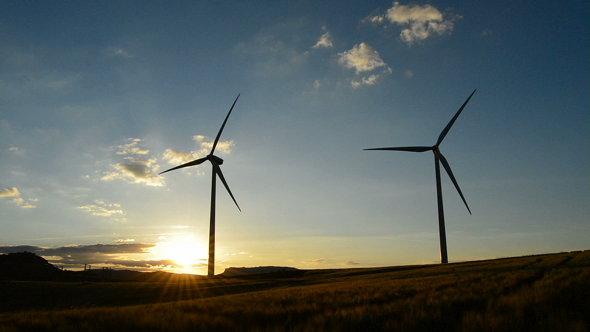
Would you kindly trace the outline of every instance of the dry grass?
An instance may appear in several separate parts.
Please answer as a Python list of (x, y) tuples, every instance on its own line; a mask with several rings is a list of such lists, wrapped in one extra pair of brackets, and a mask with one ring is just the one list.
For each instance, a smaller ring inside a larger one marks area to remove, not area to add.
[[(238, 278), (188, 282), (176, 281), (165, 284), (147, 283), (85, 285), (95, 287), (94, 294), (102, 289), (103, 297), (72, 309), (12, 312), (0, 315), (0, 331), (196, 331), (463, 331), (589, 331), (590, 293), (590, 251), (442, 265), (389, 268), (308, 271), (304, 277), (281, 279)], [(76, 285), (60, 285), (75, 289)], [(143, 305), (127, 305), (150, 302)], [(79, 297), (88, 298), (80, 292)]]

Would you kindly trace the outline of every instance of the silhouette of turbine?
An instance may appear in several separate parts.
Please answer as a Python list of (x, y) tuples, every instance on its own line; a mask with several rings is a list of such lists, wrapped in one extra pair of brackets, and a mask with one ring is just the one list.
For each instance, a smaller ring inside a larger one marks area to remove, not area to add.
[(448, 163), (446, 159), (441, 153), (439, 149), (439, 146), (458, 117), (475, 92), (475, 89), (441, 133), (435, 145), (430, 147), (426, 146), (396, 147), (374, 148), (363, 150), (388, 150), (399, 151), (418, 152), (433, 151), (434, 155), (437, 193), (438, 211), (439, 225), (440, 245), (441, 263), (448, 263), (445, 227), (444, 220), (444, 214), (442, 194), (442, 188), (440, 172), (440, 164), (441, 162), (447, 173), (458, 192), (466, 207), (471, 215), (471, 211), (464, 197)]
[(211, 196), (210, 219), (209, 247), (208, 268), (208, 277), (214, 277), (215, 244), (215, 216), (216, 178), (218, 175), (226, 189), (239, 210), (241, 210), (230, 189), (224, 177), (220, 167), (223, 163), (223, 159), (219, 158), (213, 154), (222, 132), (231, 113), (240, 95), (238, 95), (231, 107), (216, 137), (211, 150), (207, 156), (169, 169), (158, 174), (162, 174), (174, 170), (186, 167), (199, 165), (208, 160), (212, 165), (212, 177)]

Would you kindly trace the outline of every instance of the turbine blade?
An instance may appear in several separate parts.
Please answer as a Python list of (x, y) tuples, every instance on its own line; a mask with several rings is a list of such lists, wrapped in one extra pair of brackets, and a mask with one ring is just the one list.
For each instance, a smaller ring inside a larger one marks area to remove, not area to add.
[(205, 157), (177, 166), (162, 172), (158, 174), (158, 175), (174, 170), (186, 167), (198, 165), (202, 163), (208, 159)]
[(458, 192), (470, 214), (472, 214), (468, 205), (455, 178), (450, 167), (445, 157), (439, 152), (437, 153), (442, 164)]
[(428, 151), (433, 149), (432, 147), (420, 146), (415, 146), (413, 147), (391, 147), (377, 148), (363, 149), (366, 150), (387, 150), (400, 151), (419, 152), (423, 152)]
[(218, 175), (229, 194), (239, 210), (241, 213), (241, 208), (240, 208), (231, 191), (224, 177), (220, 167), (215, 161), (211, 160), (215, 173)]
[(467, 99), (455, 115), (447, 125), (441, 133), (435, 145), (436, 146), (438, 147), (444, 139), (450, 129), (462, 111), (473, 95), (476, 91), (475, 89), (470, 96)]
[(238, 94), (238, 95), (231, 107), (220, 129), (216, 137), (211, 150), (210, 154), (213, 154), (220, 137), (222, 132), (231, 113), (237, 101), (240, 96), (240, 94)]

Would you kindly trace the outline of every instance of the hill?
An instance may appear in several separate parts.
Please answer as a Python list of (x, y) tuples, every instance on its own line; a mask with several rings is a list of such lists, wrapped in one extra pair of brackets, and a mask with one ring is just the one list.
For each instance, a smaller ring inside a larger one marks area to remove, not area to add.
[(85, 283), (2, 281), (0, 285), (0, 313), (0, 330), (71, 331), (122, 331), (137, 330), (160, 331), (488, 331), (590, 331), (590, 253), (585, 251), (459, 263), (392, 267), (320, 270), (302, 270), (292, 277), (275, 276), (271, 273), (245, 277), (188, 279), (182, 276), (173, 276), (165, 282)]
[(298, 274), (303, 274), (305, 273), (295, 268), (289, 267), (266, 266), (262, 267), (231, 267), (226, 269), (220, 276), (227, 277), (233, 277), (253, 275), (263, 274), (267, 274), (271, 273), (275, 277), (288, 277), (295, 276)]
[(63, 271), (49, 263), (44, 258), (40, 257), (33, 253), (27, 252), (20, 252), (18, 253), (12, 253), (4, 255), (0, 255), (0, 280), (31, 280), (42, 281), (61, 280), (63, 275)]

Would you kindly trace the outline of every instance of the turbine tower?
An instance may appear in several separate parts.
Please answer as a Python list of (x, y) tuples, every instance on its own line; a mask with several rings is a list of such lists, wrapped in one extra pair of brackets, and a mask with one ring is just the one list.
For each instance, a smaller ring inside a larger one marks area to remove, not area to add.
[(392, 147), (363, 149), (366, 150), (388, 150), (399, 151), (418, 152), (433, 151), (434, 155), (437, 193), (438, 211), (439, 227), (440, 245), (441, 263), (448, 263), (445, 227), (444, 218), (444, 212), (442, 194), (442, 188), (440, 172), (440, 164), (441, 162), (448, 175), (458, 192), (466, 207), (471, 215), (471, 211), (452, 172), (449, 164), (444, 156), (440, 152), (439, 147), (450, 129), (473, 95), (476, 91), (475, 89), (444, 129), (439, 136), (438, 140), (434, 146), (421, 146), (399, 147)]
[(215, 139), (210, 152), (207, 156), (169, 169), (158, 174), (162, 174), (174, 170), (186, 167), (199, 165), (208, 160), (212, 165), (212, 175), (211, 196), (210, 219), (209, 246), (208, 269), (208, 277), (214, 277), (215, 246), (215, 216), (216, 178), (218, 175), (226, 189), (239, 210), (241, 210), (230, 189), (224, 177), (220, 167), (223, 163), (223, 159), (218, 157), (213, 154), (222, 132), (231, 113), (240, 95), (238, 95), (231, 107)]

